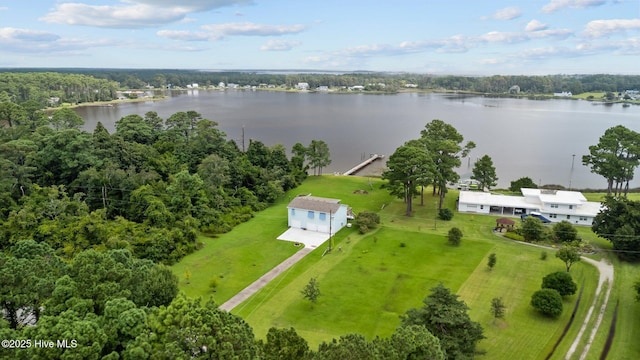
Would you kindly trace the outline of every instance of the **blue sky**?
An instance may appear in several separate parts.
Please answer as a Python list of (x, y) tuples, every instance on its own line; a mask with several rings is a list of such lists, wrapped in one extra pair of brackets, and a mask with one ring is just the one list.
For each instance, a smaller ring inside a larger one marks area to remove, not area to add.
[(589, 73), (640, 74), (640, 0), (533, 0), (511, 1), (489, 0), (322, 0), (76, 0), (72, 2), (61, 0), (0, 0), (0, 67), (78, 67), (208, 69), (308, 69), (346, 71), (363, 70), (475, 75), (512, 74), (566, 74)]

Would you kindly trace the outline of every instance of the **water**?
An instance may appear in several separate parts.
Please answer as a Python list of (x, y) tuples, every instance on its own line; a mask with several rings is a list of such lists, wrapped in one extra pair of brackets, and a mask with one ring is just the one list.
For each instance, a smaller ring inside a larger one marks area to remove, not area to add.
[[(91, 132), (99, 120), (111, 132), (115, 131), (115, 121), (127, 115), (155, 111), (164, 119), (177, 112), (192, 110), (199, 112), (205, 118), (219, 122), (220, 129), (241, 146), (242, 127), (245, 126), (246, 145), (251, 138), (269, 145), (281, 143), (289, 150), (297, 141), (307, 146), (313, 138), (323, 140), (329, 145), (332, 163), (325, 169), (325, 173), (344, 172), (373, 153), (389, 155), (407, 140), (418, 138), (426, 123), (434, 119), (440, 119), (456, 127), (466, 140), (474, 141), (477, 146), (463, 162), (459, 171), (463, 176), (469, 174), (475, 160), (486, 154), (492, 158), (497, 171), (499, 187), (508, 187), (510, 182), (526, 175), (539, 184), (558, 184), (575, 188), (606, 188), (606, 181), (582, 165), (582, 155), (588, 154), (588, 146), (596, 144), (607, 128), (618, 124), (640, 132), (640, 106), (623, 107), (619, 104), (605, 106), (585, 101), (561, 99), (535, 100), (435, 94), (406, 93), (389, 95), (272, 92), (264, 91), (193, 91), (173, 92), (166, 100), (118, 104), (111, 107), (83, 107), (76, 110), (86, 120), (85, 129)], [(640, 187), (640, 181), (636, 180), (631, 187)]]

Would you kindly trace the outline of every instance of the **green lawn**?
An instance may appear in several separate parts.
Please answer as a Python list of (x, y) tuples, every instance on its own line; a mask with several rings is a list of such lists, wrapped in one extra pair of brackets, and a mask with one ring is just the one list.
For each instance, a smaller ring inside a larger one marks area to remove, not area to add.
[[(348, 177), (322, 176), (309, 178), (302, 185), (286, 194), (277, 204), (257, 214), (254, 218), (236, 227), (230, 232), (214, 238), (199, 237), (204, 247), (196, 252), (187, 256), (171, 268), (180, 280), (180, 289), (189, 296), (208, 298), (212, 296), (217, 303), (221, 304), (230, 298), (298, 250), (291, 242), (275, 240), (279, 235), (287, 229), (287, 205), (292, 198), (300, 194), (312, 194), (316, 196), (338, 198), (358, 212), (364, 210), (378, 211), (384, 204), (392, 200), (387, 192), (379, 189), (380, 180), (361, 177)], [(215, 294), (209, 285), (212, 280), (217, 283)], [(353, 193), (357, 190), (366, 190), (367, 194)], [(191, 274), (188, 282), (186, 278), (187, 270)]]
[[(205, 239), (206, 247), (173, 266), (181, 281), (181, 289), (191, 296), (211, 295), (208, 282), (217, 276), (219, 285), (214, 297), (220, 304), (297, 250), (292, 244), (275, 240), (276, 236), (286, 229), (286, 205), (294, 195), (303, 194), (339, 198), (358, 212), (364, 210), (378, 211), (382, 221), (381, 228), (367, 235), (359, 235), (356, 229), (342, 229), (335, 237), (335, 251), (324, 256), (324, 244), (232, 311), (247, 320), (259, 338), (263, 338), (270, 327), (293, 327), (314, 348), (320, 343), (355, 331), (369, 338), (389, 335), (399, 323), (399, 316), (409, 308), (419, 306), (431, 288), (440, 281), (457, 293), (469, 305), (471, 318), (483, 325), (487, 339), (480, 342), (479, 349), (487, 352), (486, 359), (527, 358), (545, 358), (569, 321), (578, 295), (565, 298), (565, 310), (559, 319), (551, 320), (537, 314), (529, 305), (531, 294), (539, 288), (543, 276), (554, 271), (563, 271), (564, 265), (549, 249), (547, 261), (539, 260), (542, 250), (507, 240), (494, 234), (495, 217), (456, 213), (452, 222), (436, 220), (435, 199), (426, 192), (424, 206), (416, 198), (413, 217), (406, 217), (404, 204), (379, 188), (380, 180), (357, 177), (322, 176), (310, 178), (274, 206), (258, 214), (250, 221), (215, 239)], [(621, 300), (616, 337), (609, 358), (624, 359), (638, 358), (640, 347), (633, 337), (640, 321), (640, 307), (633, 297), (631, 286), (640, 275), (640, 266), (616, 263), (616, 278), (612, 300), (590, 353), (589, 359), (597, 359), (604, 345), (616, 300)], [(576, 335), (593, 299), (597, 280), (597, 269), (585, 263), (578, 263), (570, 270), (576, 282), (585, 289), (574, 323), (552, 359), (562, 359)], [(588, 227), (579, 227), (579, 236), (600, 248), (599, 256), (610, 256), (611, 244), (594, 235)], [(299, 294), (312, 276), (317, 278), (322, 294), (317, 304), (312, 305)], [(507, 309), (506, 319), (494, 321), (488, 311), (492, 297), (502, 297)], [(446, 245), (445, 234), (454, 226), (460, 228), (464, 234), (460, 248)], [(486, 266), (487, 255), (493, 252), (497, 254), (497, 266), (489, 272)], [(454, 210), (457, 191), (450, 191), (444, 205)], [(184, 283), (184, 271), (188, 268), (192, 272), (191, 284)], [(366, 190), (369, 194), (354, 194), (354, 190)]]

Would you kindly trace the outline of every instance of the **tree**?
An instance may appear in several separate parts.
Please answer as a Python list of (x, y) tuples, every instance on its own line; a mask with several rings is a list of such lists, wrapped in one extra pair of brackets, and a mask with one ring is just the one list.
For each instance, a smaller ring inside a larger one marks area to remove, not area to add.
[(316, 303), (318, 298), (321, 294), (318, 283), (317, 283), (315, 278), (311, 278), (308, 283), (301, 292), (301, 293), (305, 299), (309, 300), (312, 304)]
[(322, 175), (322, 168), (330, 164), (331, 162), (330, 158), (330, 154), (328, 146), (324, 141), (320, 140), (312, 140), (310, 144), (306, 149), (306, 153), (309, 160), (310, 165), (314, 170), (314, 175)]
[(498, 176), (497, 178), (496, 171), (492, 159), (487, 155), (485, 155), (476, 161), (472, 170), (472, 174), (471, 178), (480, 182), (480, 189), (484, 190), (485, 188), (490, 189), (497, 184)]
[(523, 177), (519, 179), (511, 182), (510, 185), (509, 190), (513, 192), (519, 192), (523, 188), (531, 188), (535, 189), (539, 187), (534, 183), (532, 179), (528, 177)]
[(575, 246), (565, 245), (560, 248), (556, 253), (556, 257), (563, 261), (566, 267), (566, 271), (569, 272), (572, 265), (580, 260), (580, 254)]
[(488, 258), (488, 262), (487, 265), (490, 271), (491, 270), (492, 270), (495, 265), (497, 261), (497, 257), (495, 253), (491, 253)]
[(309, 355), (310, 350), (306, 340), (297, 334), (294, 328), (286, 329), (279, 329), (271, 327), (268, 331), (266, 338), (266, 343), (263, 344), (264, 359), (269, 360), (293, 360), (304, 359)]
[(391, 337), (390, 342), (391, 346), (395, 351), (397, 355), (397, 359), (407, 359), (416, 360), (420, 359), (443, 360), (446, 358), (444, 353), (440, 345), (440, 340), (424, 327), (419, 325), (412, 325), (410, 326), (402, 326), (398, 327)]
[(358, 227), (361, 234), (368, 232), (370, 230), (375, 229), (380, 222), (380, 218), (378, 214), (373, 212), (365, 211), (361, 211), (356, 217), (354, 222)]
[(491, 306), (490, 311), (492, 315), (495, 319), (500, 319), (504, 318), (506, 306), (505, 306), (501, 297), (496, 297), (491, 300)]
[(560, 294), (554, 289), (542, 289), (535, 292), (532, 296), (531, 301), (531, 305), (537, 310), (543, 314), (548, 316), (555, 317), (559, 316), (562, 312), (563, 308), (562, 298)]
[(531, 216), (527, 216), (524, 220), (522, 224), (521, 231), (523, 236), (527, 242), (536, 241), (541, 240), (545, 232), (545, 228), (542, 222), (538, 218)]
[(603, 207), (594, 219), (592, 229), (595, 233), (611, 242), (618, 257), (625, 260), (634, 261), (640, 259), (640, 227), (640, 201), (633, 201), (622, 198), (607, 197), (603, 203)]
[(449, 245), (455, 246), (459, 246), (461, 242), (463, 235), (462, 231), (458, 228), (454, 227), (449, 230), (447, 237)]
[(440, 339), (440, 344), (448, 359), (472, 359), (475, 353), (477, 342), (484, 338), (482, 325), (471, 320), (467, 312), (470, 308), (462, 301), (458, 300), (458, 295), (454, 294), (441, 283), (439, 285), (431, 289), (431, 293), (423, 300), (425, 306), (408, 310), (401, 318), (402, 326), (418, 325), (423, 326), (436, 337)]
[(412, 197), (418, 193), (416, 187), (421, 180), (431, 178), (433, 175), (434, 165), (431, 159), (423, 148), (416, 146), (410, 143), (406, 144), (397, 148), (389, 158), (387, 162), (388, 169), (382, 175), (383, 179), (388, 180), (392, 188), (396, 185), (401, 185), (402, 192), (398, 195), (402, 197), (406, 204), (406, 215), (411, 217), (412, 211)]
[(135, 340), (129, 344), (123, 353), (121, 358), (153, 358), (157, 356), (168, 359), (205, 358), (232, 359), (254, 359), (259, 358), (259, 345), (256, 341), (251, 327), (241, 318), (219, 308), (212, 300), (202, 304), (200, 299), (189, 299), (183, 294), (179, 294), (169, 306), (152, 309), (147, 321), (148, 327), (139, 333)]
[(544, 277), (542, 283), (542, 288), (555, 289), (562, 297), (575, 294), (577, 290), (577, 284), (573, 280), (571, 276), (568, 272), (560, 272), (562, 271), (549, 274)]
[(606, 130), (603, 136), (601, 136), (597, 145), (593, 145), (589, 147), (589, 155), (584, 155), (582, 159), (583, 164), (590, 167), (592, 172), (607, 178), (607, 194), (620, 195), (626, 196), (629, 186), (629, 182), (633, 178), (635, 170), (640, 164), (640, 134), (621, 125), (619, 125)]
[(575, 241), (577, 238), (578, 231), (569, 221), (564, 220), (560, 222), (555, 224), (554, 224), (552, 228), (552, 232), (556, 241), (563, 243), (569, 243)]
[(67, 129), (78, 129), (84, 124), (84, 120), (76, 112), (69, 108), (63, 108), (53, 112), (51, 119), (51, 123), (55, 130)]
[(452, 126), (439, 119), (435, 119), (426, 125), (422, 131), (420, 140), (423, 144), (428, 154), (432, 159), (435, 166), (434, 177), (431, 179), (433, 184), (433, 194), (439, 193), (439, 202), (438, 209), (442, 208), (446, 191), (447, 183), (454, 183), (460, 178), (455, 169), (460, 166), (462, 157), (466, 157), (475, 146), (474, 142), (468, 142), (462, 147), (463, 136)]

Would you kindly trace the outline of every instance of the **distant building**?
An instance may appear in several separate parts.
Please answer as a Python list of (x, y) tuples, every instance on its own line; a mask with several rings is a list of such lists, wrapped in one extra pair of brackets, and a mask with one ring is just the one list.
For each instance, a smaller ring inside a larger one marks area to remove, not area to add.
[(509, 88), (508, 93), (512, 93), (519, 94), (521, 90), (519, 86), (518, 85), (514, 85)]
[(352, 86), (348, 88), (349, 90), (356, 91), (361, 91), (365, 89), (365, 87), (360, 85), (355, 85), (357, 86)]
[(309, 84), (305, 82), (299, 82), (295, 87), (296, 89), (301, 90), (308, 90), (309, 88)]
[(572, 97), (572, 94), (573, 93), (564, 91), (559, 93), (554, 93), (554, 96), (559, 97)]
[(329, 90), (328, 86), (320, 86), (315, 89), (318, 91), (329, 91)]
[(416, 88), (419, 86), (416, 84), (408, 83), (404, 85), (406, 86), (404, 87), (409, 88)]
[(288, 226), (305, 230), (327, 233), (335, 233), (347, 224), (347, 220), (348, 206), (340, 203), (338, 199), (325, 198), (312, 196), (298, 196), (291, 201), (287, 207), (288, 211)]
[(504, 216), (518, 216), (535, 213), (539, 214), (553, 222), (558, 222), (565, 220), (577, 225), (592, 225), (594, 218), (599, 212), (602, 206), (601, 202), (588, 202), (581, 192), (572, 191), (552, 190), (524, 188), (520, 190), (523, 196), (513, 196), (474, 191), (460, 191), (458, 206), (458, 212), (477, 213)]

